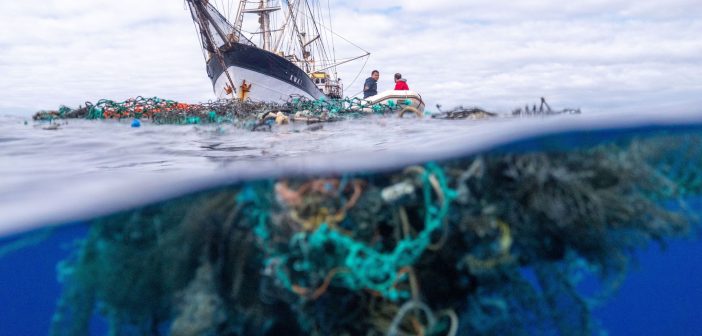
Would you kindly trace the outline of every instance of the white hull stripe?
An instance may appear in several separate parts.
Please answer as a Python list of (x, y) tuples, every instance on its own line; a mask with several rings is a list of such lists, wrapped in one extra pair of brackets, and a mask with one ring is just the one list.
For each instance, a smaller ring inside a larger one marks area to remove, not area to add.
[[(236, 74), (243, 69), (258, 74), (257, 76), (246, 75), (246, 76), (239, 75), (232, 79), (235, 85), (234, 90), (238, 97), (244, 79), (249, 83), (260, 86), (265, 86), (274, 91), (294, 87), (298, 89), (285, 94), (287, 97), (300, 91), (305, 92), (304, 96), (308, 96), (316, 99), (325, 96), (304, 71), (288, 60), (280, 56), (258, 48), (236, 42), (229, 50), (223, 51), (223, 62), (228, 72)], [(225, 70), (218, 58), (212, 57), (207, 63), (207, 72), (211, 79), (217, 95), (220, 95), (217, 86), (223, 76), (226, 80)], [(261, 101), (279, 100), (278, 96), (268, 99), (260, 93), (249, 95), (253, 99), (257, 96)], [(271, 78), (271, 80), (266, 79), (253, 83), (254, 78)], [(273, 79), (288, 86), (277, 84), (273, 85)], [(252, 93), (256, 89), (252, 87)]]
[[(229, 80), (223, 72), (215, 82), (214, 87), (214, 91), (217, 97), (221, 99), (228, 98), (241, 98), (264, 102), (284, 103), (288, 101), (292, 95), (301, 96), (310, 99), (317, 99), (308, 93), (297, 87), (272, 77), (250, 70), (232, 66), (227, 71), (237, 87), (235, 92), (228, 94), (226, 89), (229, 85)], [(248, 92), (242, 95), (243, 85), (245, 81)]]

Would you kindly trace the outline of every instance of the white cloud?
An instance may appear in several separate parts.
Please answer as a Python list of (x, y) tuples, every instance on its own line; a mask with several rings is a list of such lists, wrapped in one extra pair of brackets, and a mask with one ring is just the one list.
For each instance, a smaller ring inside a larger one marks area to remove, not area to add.
[[(688, 1), (675, 1), (662, 5), (651, 2), (592, 1), (569, 6), (551, 1), (534, 1), (511, 4), (474, 1), (457, 3), (439, 1), (404, 3), (399, 1), (361, 2), (374, 7), (370, 13), (390, 12), (376, 35), (350, 30), (351, 34), (373, 36), (365, 40), (376, 51), (370, 65), (385, 70), (385, 87), (392, 85), (389, 78), (394, 71), (401, 71), (410, 79), (412, 87), (420, 90), (431, 103), (479, 105), (489, 108), (507, 110), (546, 95), (557, 106), (583, 107), (587, 110), (633, 110), (678, 101), (696, 109), (702, 101), (702, 88), (698, 79), (702, 73), (702, 61), (698, 56), (702, 51), (702, 39), (698, 37), (702, 24), (699, 8)], [(340, 15), (350, 20), (343, 27), (353, 26), (354, 14)], [(686, 13), (679, 18), (670, 18), (671, 12)], [(346, 7), (349, 12), (360, 15), (356, 8)], [(389, 24), (395, 31), (384, 29)]]
[[(391, 73), (402, 72), (429, 103), (479, 105), (487, 108), (507, 110), (546, 96), (554, 107), (582, 107), (588, 110), (617, 110), (671, 106), (697, 108), (702, 101), (702, 37), (702, 8), (697, 1), (682, 0), (660, 1), (589, 0), (569, 3), (555, 0), (501, 1), (344, 0), (332, 1), (333, 25), (338, 33), (373, 53), (358, 81), (346, 91), (348, 95), (360, 91), (361, 83), (372, 69), (382, 70), (381, 88), (391, 87)], [(20, 2), (4, 1), (0, 9), (0, 110), (57, 108), (60, 104), (74, 105), (103, 98), (119, 100), (139, 95), (156, 96), (190, 102), (205, 101), (213, 97), (193, 25), (182, 1), (127, 0), (121, 1), (28, 0)], [(341, 67), (341, 75), (349, 85), (363, 63), (358, 62)], [(358, 50), (337, 39), (337, 54), (342, 57), (358, 54)]]
[(118, 2), (100, 1), (59, 1), (18, 3), (14, 2), (4, 4), (0, 16), (4, 34), (0, 36), (3, 51), (0, 57), (0, 107), (57, 108), (59, 104), (77, 105), (87, 100), (95, 101), (101, 98), (120, 100), (139, 95), (168, 97), (189, 101), (201, 101), (211, 98), (211, 85), (204, 72), (204, 63), (190, 16), (181, 2), (145, 2), (131, 0)]

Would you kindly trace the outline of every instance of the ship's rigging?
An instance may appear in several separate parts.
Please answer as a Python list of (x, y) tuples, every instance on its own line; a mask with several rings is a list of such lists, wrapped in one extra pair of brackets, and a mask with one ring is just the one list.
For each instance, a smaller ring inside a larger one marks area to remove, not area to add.
[[(222, 52), (230, 49), (237, 43), (251, 45), (283, 57), (307, 73), (325, 94), (333, 96), (341, 95), (341, 86), (338, 76), (337, 66), (367, 57), (371, 54), (333, 32), (330, 1), (328, 0), (186, 0), (197, 28), (203, 48), (204, 55), (207, 60), (214, 57), (223, 62)], [(344, 58), (336, 58), (336, 49), (337, 37), (363, 52)], [(250, 16), (258, 16), (258, 21), (246, 19)], [(232, 79), (228, 78), (232, 88), (236, 87)]]

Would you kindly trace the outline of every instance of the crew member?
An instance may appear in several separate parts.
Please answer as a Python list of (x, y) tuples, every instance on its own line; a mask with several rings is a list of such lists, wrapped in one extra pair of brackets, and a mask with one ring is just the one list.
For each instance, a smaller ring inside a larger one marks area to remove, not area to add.
[(364, 99), (373, 96), (377, 95), (377, 82), (379, 78), (379, 71), (377, 70), (373, 70), (371, 76), (372, 77), (367, 78), (365, 82), (363, 91), (364, 95)]
[(394, 76), (395, 86), (394, 90), (409, 90), (409, 87), (407, 83), (406, 79), (403, 79), (401, 74), (400, 73), (396, 73)]

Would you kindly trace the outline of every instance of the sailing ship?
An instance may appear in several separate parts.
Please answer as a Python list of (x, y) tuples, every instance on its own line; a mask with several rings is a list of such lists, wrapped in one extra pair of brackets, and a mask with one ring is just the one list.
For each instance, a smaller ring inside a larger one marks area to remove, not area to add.
[[(334, 37), (338, 36), (332, 31), (331, 11), (328, 3), (326, 12), (319, 0), (285, 0), (281, 2), (276, 0), (238, 1), (237, 9), (233, 12), (231, 0), (227, 9), (221, 0), (219, 7), (207, 0), (186, 0), (197, 29), (206, 62), (207, 75), (211, 79), (215, 95), (220, 99), (233, 98), (270, 102), (285, 102), (295, 97), (310, 99), (331, 98), (342, 98), (344, 94), (344, 85), (338, 77), (337, 66), (369, 56), (369, 52), (349, 58), (338, 60), (335, 55)], [(249, 16), (258, 16), (257, 22), (246, 21)], [(230, 18), (224, 14), (235, 14)]]

